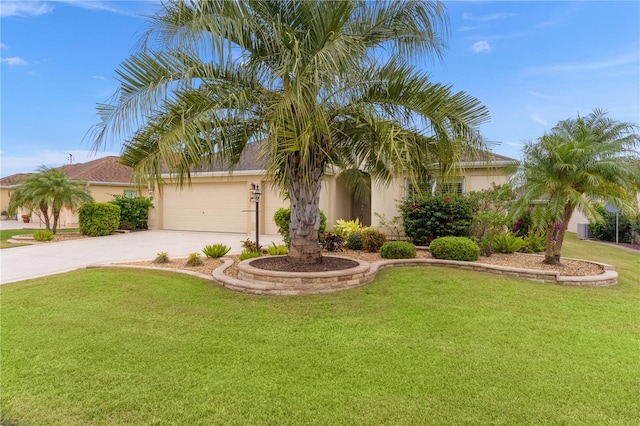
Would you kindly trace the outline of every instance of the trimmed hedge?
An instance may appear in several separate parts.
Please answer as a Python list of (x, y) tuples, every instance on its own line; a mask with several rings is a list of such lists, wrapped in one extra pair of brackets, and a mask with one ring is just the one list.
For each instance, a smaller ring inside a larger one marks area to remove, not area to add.
[(81, 234), (94, 237), (99, 236), (110, 235), (117, 229), (120, 222), (120, 207), (111, 203), (87, 203), (79, 209), (79, 226)]
[(431, 255), (437, 259), (441, 259), (467, 261), (474, 261), (478, 259), (480, 251), (479, 246), (474, 241), (469, 238), (463, 237), (448, 236), (434, 239), (431, 243), (430, 247)]
[(380, 254), (382, 258), (393, 259), (408, 259), (416, 257), (416, 249), (415, 245), (409, 242), (403, 241), (390, 241), (392, 242), (387, 242), (381, 247)]

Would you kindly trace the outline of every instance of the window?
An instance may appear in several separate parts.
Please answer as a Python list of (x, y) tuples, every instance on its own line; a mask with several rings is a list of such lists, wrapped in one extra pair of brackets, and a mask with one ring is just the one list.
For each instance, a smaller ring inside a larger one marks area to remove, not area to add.
[(464, 182), (464, 177), (459, 177), (437, 184), (436, 190), (438, 194), (450, 194), (461, 195), (465, 193)]
[(138, 191), (136, 190), (124, 190), (123, 192), (123, 196), (127, 198), (134, 198), (138, 197)]
[[(459, 177), (440, 183), (436, 179), (428, 180), (420, 180), (418, 183), (422, 195), (451, 194), (461, 195), (465, 193), (464, 177)], [(413, 183), (410, 179), (405, 179), (405, 201), (411, 201), (419, 198), (418, 191)]]

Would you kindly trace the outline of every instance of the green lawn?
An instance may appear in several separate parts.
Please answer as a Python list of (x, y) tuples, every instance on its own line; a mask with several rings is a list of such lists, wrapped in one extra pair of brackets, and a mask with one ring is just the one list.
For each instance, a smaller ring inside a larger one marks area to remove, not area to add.
[(383, 270), (369, 286), (330, 295), (298, 297), (258, 297), (231, 292), (194, 277), (152, 271), (86, 270), (1, 287), (1, 374), (0, 403), (3, 425), (228, 424), (437, 424), (558, 424), (637, 425), (640, 415), (640, 254), (578, 240), (573, 236), (567, 241), (566, 256), (596, 259), (616, 265), (621, 275), (619, 285), (607, 288), (583, 288), (556, 286), (436, 267)]

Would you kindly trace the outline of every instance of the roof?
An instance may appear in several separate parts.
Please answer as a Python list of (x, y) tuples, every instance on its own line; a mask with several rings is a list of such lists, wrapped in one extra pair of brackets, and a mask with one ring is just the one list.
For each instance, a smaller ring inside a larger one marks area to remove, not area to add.
[[(63, 170), (70, 179), (78, 180), (82, 180), (94, 183), (98, 182), (103, 183), (124, 183), (128, 184), (132, 182), (132, 169), (119, 163), (118, 161), (119, 157), (115, 156), (108, 156), (84, 163), (68, 164), (55, 168), (57, 170)], [(8, 176), (0, 179), (0, 186), (5, 187), (17, 185), (27, 174), (21, 173)]]

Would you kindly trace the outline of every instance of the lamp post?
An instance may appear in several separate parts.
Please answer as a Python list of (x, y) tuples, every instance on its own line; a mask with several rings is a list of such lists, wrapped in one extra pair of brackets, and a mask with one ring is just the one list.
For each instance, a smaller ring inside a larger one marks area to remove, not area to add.
[(251, 183), (251, 201), (255, 202), (256, 206), (255, 213), (256, 211), (256, 250), (260, 253), (259, 236), (259, 204), (262, 194), (259, 188), (258, 184)]

